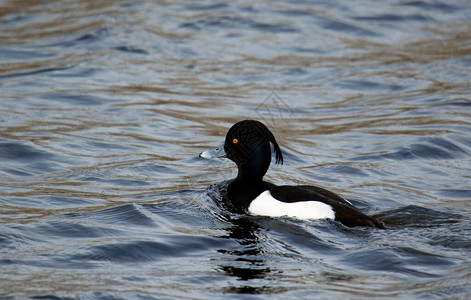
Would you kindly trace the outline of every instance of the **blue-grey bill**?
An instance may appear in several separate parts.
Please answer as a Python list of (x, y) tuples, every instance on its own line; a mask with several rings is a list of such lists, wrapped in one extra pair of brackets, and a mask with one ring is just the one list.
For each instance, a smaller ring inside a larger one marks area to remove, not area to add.
[(221, 146), (213, 150), (209, 150), (202, 152), (199, 156), (203, 158), (208, 159), (217, 158), (226, 157), (226, 153), (224, 149), (224, 145), (221, 145)]

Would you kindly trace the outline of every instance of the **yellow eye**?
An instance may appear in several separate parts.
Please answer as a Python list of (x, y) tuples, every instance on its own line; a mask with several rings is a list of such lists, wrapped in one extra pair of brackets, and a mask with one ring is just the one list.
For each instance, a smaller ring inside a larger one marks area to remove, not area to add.
[(234, 138), (233, 141), (234, 144), (237, 144), (238, 143), (238, 139)]

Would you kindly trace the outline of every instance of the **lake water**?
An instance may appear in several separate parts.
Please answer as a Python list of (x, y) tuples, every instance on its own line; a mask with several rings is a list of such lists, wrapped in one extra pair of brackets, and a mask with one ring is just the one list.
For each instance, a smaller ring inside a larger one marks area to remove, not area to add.
[[(467, 1), (218, 1), (24, 1), (0, 0), (0, 296), (5, 298), (104, 299), (333, 299), (337, 298), (460, 299), (471, 298), (471, 3)], [(263, 218), (231, 213), (222, 202), (220, 192), (236, 174), (235, 165), (227, 160), (203, 160), (198, 153), (219, 146), (231, 124), (246, 118), (262, 120), (274, 133), (285, 155), (285, 165), (272, 166), (265, 178), (277, 184), (315, 184), (339, 193), (364, 211), (383, 220), (391, 229), (347, 228), (337, 222)]]

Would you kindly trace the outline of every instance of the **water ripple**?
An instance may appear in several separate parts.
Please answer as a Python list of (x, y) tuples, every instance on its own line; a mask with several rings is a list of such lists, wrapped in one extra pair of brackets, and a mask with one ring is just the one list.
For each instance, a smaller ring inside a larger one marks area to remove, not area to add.
[[(213, 299), (250, 297), (277, 298), (465, 298), (469, 295), (470, 253), (470, 184), (471, 124), (468, 113), (471, 66), (470, 6), (462, 1), (322, 1), (158, 2), (154, 1), (62, 1), (3, 1), (0, 11), (0, 91), (0, 268), (0, 297), (39, 298)], [(274, 133), (284, 153), (285, 165), (272, 165), (265, 179), (278, 184), (317, 184), (351, 199), (357, 207), (382, 219), (390, 229), (347, 228), (335, 221), (305, 221), (256, 217), (234, 212), (222, 196), (229, 180), (236, 176), (236, 166), (228, 160), (207, 161), (197, 157), (201, 151), (219, 146), (228, 128), (240, 119), (262, 119)]]

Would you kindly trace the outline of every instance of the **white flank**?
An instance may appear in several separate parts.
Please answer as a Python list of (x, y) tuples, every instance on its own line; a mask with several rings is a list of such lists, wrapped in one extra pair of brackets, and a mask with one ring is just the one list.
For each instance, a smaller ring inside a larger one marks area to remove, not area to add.
[(274, 198), (268, 190), (262, 193), (255, 199), (251, 203), (248, 209), (248, 213), (255, 215), (278, 217), (284, 216), (293, 217), (300, 219), (335, 219), (335, 213), (330, 205), (317, 201), (304, 201), (289, 203), (280, 201)]

